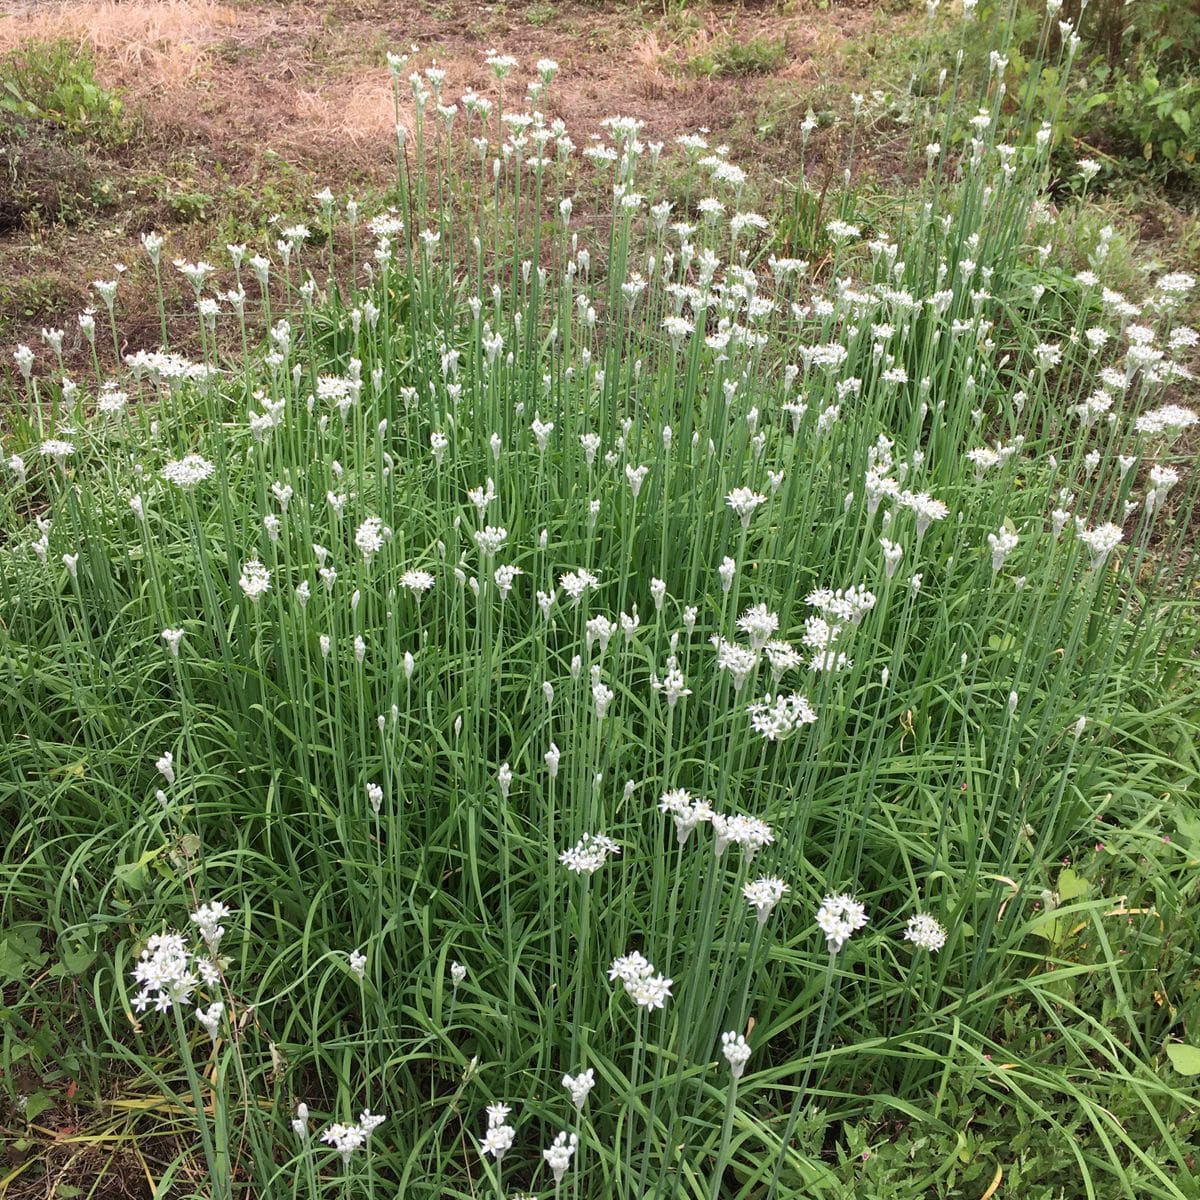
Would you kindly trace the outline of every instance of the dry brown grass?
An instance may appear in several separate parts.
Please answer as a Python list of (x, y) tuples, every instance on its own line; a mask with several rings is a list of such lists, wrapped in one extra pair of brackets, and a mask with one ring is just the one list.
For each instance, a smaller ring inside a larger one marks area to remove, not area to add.
[[(0, 16), (0, 54), (29, 41), (68, 40), (92, 51), (99, 79), (132, 98), (170, 140), (208, 140), (246, 147), (267, 146), (287, 154), (328, 159), (346, 155), (358, 164), (378, 156), (393, 137), (394, 113), (387, 70), (355, 63), (354, 72), (332, 72), (310, 80), (307, 68), (308, 50), (324, 35), (318, 13), (301, 5), (268, 4), (239, 10), (213, 0), (68, 0), (48, 6), (29, 3), (9, 17)], [(241, 53), (232, 60), (219, 52), (232, 47)]]
[(634, 42), (628, 55), (638, 69), (638, 91), (648, 99), (659, 100), (671, 91), (674, 82), (671, 77), (664, 69), (668, 51), (660, 42), (655, 31), (650, 29), (647, 34)]
[(237, 11), (213, 0), (136, 0), (119, 3), (111, 0), (66, 0), (58, 5), (18, 8), (0, 19), (0, 53), (15, 48), (23, 42), (65, 39), (89, 48), (103, 63), (105, 81), (127, 89), (140, 96), (161, 87), (180, 87), (203, 69), (208, 50), (231, 33), (241, 18)]
[(395, 120), (390, 78), (386, 69), (362, 68), (352, 76), (326, 81), (314, 89), (298, 88), (295, 94), (296, 115), (302, 125), (319, 131), (323, 140), (333, 144), (344, 140), (356, 147), (391, 139)]

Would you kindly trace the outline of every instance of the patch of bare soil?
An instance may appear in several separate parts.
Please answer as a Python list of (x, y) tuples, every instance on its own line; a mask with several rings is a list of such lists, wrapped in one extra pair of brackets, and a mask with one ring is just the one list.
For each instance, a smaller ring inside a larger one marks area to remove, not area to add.
[[(99, 82), (123, 95), (138, 131), (126, 148), (99, 156), (47, 145), (21, 152), (48, 200), (33, 212), (0, 202), (0, 338), (33, 340), (42, 324), (68, 325), (91, 279), (110, 277), (114, 261), (131, 267), (122, 284), (123, 327), (152, 332), (156, 319), (138, 236), (149, 228), (169, 233), (170, 254), (218, 260), (224, 240), (248, 240), (267, 218), (249, 196), (279, 212), (311, 211), (311, 193), (326, 184), (338, 195), (386, 187), (393, 177), (396, 114), (385, 52), (415, 46), (414, 69), (436, 64), (446, 71), (445, 95), (454, 99), (469, 87), (491, 94), (495, 85), (483, 57), (494, 47), (518, 57), (524, 69), (508, 81), (506, 103), (519, 106), (533, 61), (549, 56), (562, 67), (544, 107), (564, 121), (580, 145), (613, 113), (630, 113), (645, 121), (647, 140), (666, 140), (707, 127), (740, 152), (764, 155), (753, 131), (759, 106), (795, 92), (798, 121), (809, 82), (828, 78), (837, 48), (881, 18), (870, 0), (817, 13), (800, 6), (714, 4), (665, 18), (659, 8), (608, 0), (481, 4), (459, 0), (57, 0), (12, 0), (0, 20), (0, 54), (32, 41), (68, 40), (91, 52)], [(787, 55), (769, 75), (703, 79), (686, 68), (695, 55), (722, 39), (782, 38)], [(101, 199), (75, 217), (42, 219), (36, 212), (58, 213), (61, 189)], [(412, 127), (411, 92), (401, 85), (400, 120)], [(785, 165), (792, 154), (787, 139), (777, 139), (773, 150)]]
[(213, 0), (73, 0), (60, 4), (28, 4), (0, 26), (0, 53), (29, 40), (73, 39), (92, 50), (102, 79), (142, 106), (152, 126), (218, 142), (227, 150), (257, 154), (267, 147), (328, 167), (369, 164), (390, 151), (394, 121), (392, 93), (383, 51), (417, 45), (423, 66), (433, 61), (447, 71), (449, 92), (490, 86), (484, 55), (494, 45), (528, 63), (540, 57), (556, 58), (564, 69), (551, 95), (551, 108), (579, 133), (594, 132), (603, 116), (634, 110), (647, 124), (648, 135), (663, 139), (740, 116), (762, 80), (697, 80), (664, 68), (663, 60), (680, 51), (684, 60), (721, 36), (784, 38), (789, 56), (778, 77), (800, 79), (814, 75), (814, 57), (834, 39), (852, 37), (875, 18), (868, 9), (837, 8), (822, 16), (781, 14), (770, 8), (715, 10), (681, 33), (665, 32), (628, 5), (557, 4), (543, 24), (532, 25), (520, 16), (529, 6), (501, 7), (462, 3), (218, 3)]

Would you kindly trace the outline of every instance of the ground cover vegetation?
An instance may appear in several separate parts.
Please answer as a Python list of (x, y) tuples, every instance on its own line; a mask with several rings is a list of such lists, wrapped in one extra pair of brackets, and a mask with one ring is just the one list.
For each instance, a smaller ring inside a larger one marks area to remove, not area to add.
[[(1079, 28), (1054, 2), (1040, 13), (1020, 88), (1005, 84), (1024, 13), (983, 40), (977, 6), (928, 18), (948, 53), (906, 105), (905, 191), (884, 203), (854, 182), (878, 100), (854, 94), (841, 117), (844, 168), (767, 206), (771, 190), (709, 130), (660, 144), (634, 115), (574, 131), (552, 115), (558, 65), (488, 54), (489, 87), (463, 93), (418, 55), (392, 54), (396, 182), (374, 210), (323, 189), (263, 242), (189, 262), (152, 232), (141, 242), (158, 318), (138, 346), (122, 339), (123, 273), (94, 282), (94, 303), (71, 321), (87, 352), (68, 372), (61, 328), (13, 352), (0, 478), (0, 959), (3, 1119), (15, 1137), (0, 1183), (68, 1197), (98, 1193), (105, 1147), (132, 1153), (156, 1196), (253, 1197), (1195, 1196), (1200, 1003), (1194, 961), (1197, 885), (1195, 596), (1191, 274), (1131, 268), (1123, 237), (1088, 206), (1102, 164), (1069, 152), (1056, 122), (1083, 61)], [(182, 339), (166, 296), (180, 279), (194, 307)], [(796, 130), (801, 155), (820, 131), (816, 114)]]
[[(1133, 6), (1117, 0), (1096, 0), (1085, 7), (1080, 48), (1069, 77), (1043, 59), (1043, 37), (1054, 43), (1057, 35), (1044, 29), (1039, 9), (1031, 5), (1014, 6), (999, 0), (981, 0), (981, 21), (969, 50), (968, 74), (976, 82), (988, 69), (991, 50), (1002, 56), (1005, 82), (1019, 103), (1034, 103), (1055, 126), (1055, 140), (1064, 170), (1071, 162), (1070, 151), (1089, 153), (1102, 165), (1104, 185), (1148, 179), (1184, 197), (1193, 190), (1200, 167), (1197, 163), (1200, 84), (1200, 9), (1163, 0)], [(947, 82), (939, 76), (947, 43), (944, 25), (930, 22), (910, 37), (910, 55), (917, 66), (915, 88), (926, 94), (938, 94)], [(1081, 10), (1078, 3), (1064, 5), (1060, 15), (1078, 24)], [(1008, 35), (998, 40), (993, 33), (997, 24), (1007, 22)]]

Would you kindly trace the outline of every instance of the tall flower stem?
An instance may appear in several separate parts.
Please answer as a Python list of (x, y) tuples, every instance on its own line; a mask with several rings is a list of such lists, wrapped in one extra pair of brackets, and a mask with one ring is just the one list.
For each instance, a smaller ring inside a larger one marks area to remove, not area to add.
[(799, 1117), (803, 1100), (807, 1090), (816, 1058), (820, 1052), (826, 1024), (826, 1019), (831, 1007), (830, 1001), (832, 997), (836, 1008), (836, 996), (834, 986), (834, 976), (838, 953), (832, 952), (828, 956), (816, 1031), (806, 1060), (803, 1078), (794, 1096), (766, 1199), (772, 1200), (778, 1186), (784, 1163)]

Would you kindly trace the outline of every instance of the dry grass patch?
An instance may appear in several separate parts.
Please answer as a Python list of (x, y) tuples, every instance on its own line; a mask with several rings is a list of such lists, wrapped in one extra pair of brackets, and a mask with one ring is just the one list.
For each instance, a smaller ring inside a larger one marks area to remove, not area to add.
[(24, 42), (68, 39), (92, 50), (105, 63), (107, 80), (139, 97), (163, 87), (180, 87), (202, 71), (208, 51), (234, 29), (243, 17), (234, 8), (207, 0), (159, 0), (152, 2), (117, 3), (113, 0), (89, 0), (83, 3), (68, 2), (48, 7), (39, 5), (18, 11), (0, 23), (0, 52), (15, 48)]

